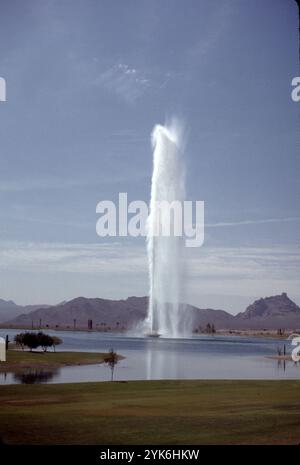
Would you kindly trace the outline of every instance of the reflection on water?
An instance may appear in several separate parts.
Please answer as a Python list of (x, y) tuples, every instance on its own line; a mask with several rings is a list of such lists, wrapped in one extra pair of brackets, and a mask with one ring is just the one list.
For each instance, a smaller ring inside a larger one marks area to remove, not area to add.
[(25, 384), (35, 384), (46, 383), (50, 381), (56, 376), (59, 374), (59, 369), (54, 369), (50, 370), (27, 370), (23, 372), (21, 372), (13, 373), (13, 378), (16, 383)]
[[(151, 341), (149, 341), (149, 345), (146, 349), (147, 365), (147, 380), (158, 379), (170, 378), (179, 379), (182, 377), (180, 371), (180, 363), (178, 363), (179, 360), (177, 352), (166, 352), (159, 350), (153, 350), (153, 346), (151, 345)], [(188, 362), (186, 359), (186, 363)]]
[(297, 367), (300, 371), (300, 362), (299, 362), (288, 360), (282, 359), (284, 360), (278, 359), (277, 362), (277, 366), (278, 370), (283, 370), (281, 371), (285, 372), (288, 366), (292, 366), (296, 369)]
[[(117, 364), (114, 378), (116, 381), (127, 380), (184, 379), (300, 379), (300, 364), (289, 361), (266, 358), (277, 354), (278, 340), (235, 336), (196, 336), (189, 339), (158, 339), (94, 332), (70, 332), (59, 332), (59, 336), (64, 340), (61, 350), (70, 351), (107, 352), (113, 347), (115, 351), (126, 357)], [(110, 377), (109, 367), (104, 364), (95, 365), (62, 367), (56, 370), (39, 370), (15, 374), (9, 373), (0, 373), (0, 384), (31, 383), (53, 383), (99, 381), (108, 381)], [(0, 336), (9, 334), (11, 341), (18, 330), (0, 330)], [(57, 335), (57, 331), (49, 331), (50, 334)], [(287, 345), (287, 355), (291, 348)]]
[(280, 358), (277, 362), (279, 371), (281, 369), (283, 369), (284, 373), (286, 370), (286, 360), (280, 360)]

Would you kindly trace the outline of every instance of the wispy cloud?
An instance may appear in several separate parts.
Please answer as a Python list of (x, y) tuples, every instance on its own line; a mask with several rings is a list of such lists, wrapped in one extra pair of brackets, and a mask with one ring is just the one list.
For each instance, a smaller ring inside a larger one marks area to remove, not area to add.
[(122, 145), (130, 143), (144, 142), (148, 142), (149, 145), (150, 143), (150, 139), (149, 134), (144, 134), (144, 135), (139, 132), (135, 130), (127, 129), (121, 129), (119, 130), (115, 130), (108, 134), (108, 137), (114, 139), (112, 140), (117, 140), (122, 143)]
[[(104, 168), (101, 174), (97, 172), (97, 175), (88, 173), (85, 176), (82, 172), (80, 177), (68, 177), (66, 176), (62, 177), (40, 176), (37, 178), (27, 179), (23, 177), (19, 179), (10, 179), (0, 180), (0, 192), (8, 192), (6, 193), (41, 190), (65, 190), (74, 188), (91, 187), (95, 187), (99, 186), (117, 184), (120, 182), (130, 182), (139, 178), (144, 178), (147, 173), (142, 171), (128, 172), (122, 172), (114, 173), (113, 177), (107, 175)], [(131, 142), (139, 140), (143, 140), (132, 137)], [(107, 137), (115, 137), (110, 135)]]
[(97, 82), (105, 87), (105, 88), (114, 93), (128, 103), (132, 104), (143, 95), (150, 85), (150, 80), (139, 70), (124, 63), (118, 63), (113, 66), (102, 73)]
[[(134, 245), (129, 240), (124, 242), (74, 243), (0, 241), (0, 269), (13, 269), (27, 271), (37, 270), (44, 271), (54, 271), (99, 273), (124, 272), (132, 273), (147, 272), (147, 264), (146, 249), (144, 245)], [(262, 248), (251, 247), (204, 247), (197, 249), (187, 249), (187, 254), (190, 278), (200, 278), (231, 279), (237, 277), (241, 279), (262, 278), (266, 277), (275, 279), (284, 277), (299, 278), (300, 260), (300, 248), (295, 246)]]
[(221, 3), (214, 9), (210, 19), (207, 20), (207, 31), (202, 31), (202, 35), (199, 39), (191, 49), (188, 55), (189, 61), (193, 62), (201, 57), (202, 59), (215, 48), (230, 25), (233, 11), (233, 7), (231, 1), (228, 1)]
[[(0, 273), (5, 276), (6, 282), (13, 290), (15, 276), (23, 276), (29, 287), (22, 291), (25, 296), (34, 291), (35, 281), (32, 274), (36, 275), (42, 284), (45, 294), (49, 294), (47, 283), (55, 276), (64, 276), (70, 282), (74, 282), (74, 288), (68, 288), (69, 295), (78, 296), (88, 287), (89, 291), (98, 296), (116, 296), (121, 286), (123, 296), (146, 294), (148, 286), (148, 275), (146, 249), (144, 245), (135, 245), (126, 241), (122, 242), (77, 243), (0, 241)], [(188, 249), (187, 263), (186, 302), (204, 307), (205, 295), (210, 294), (214, 296), (237, 296), (249, 299), (249, 303), (256, 297), (271, 295), (285, 291), (298, 301), (300, 297), (299, 286), (300, 248), (295, 245), (269, 248), (239, 247), (204, 247), (197, 249)], [(219, 299), (219, 308), (228, 308), (227, 304)], [(92, 279), (94, 283), (95, 288), (86, 286)], [(61, 289), (60, 299), (66, 298)], [(236, 311), (245, 309), (236, 306)], [(47, 300), (41, 293), (40, 299)]]
[(19, 192), (32, 190), (59, 189), (66, 189), (66, 188), (83, 186), (88, 184), (88, 181), (83, 179), (73, 179), (45, 177), (40, 177), (37, 179), (23, 179), (0, 180), (0, 192)]
[(282, 279), (283, 277), (293, 279), (299, 279), (300, 259), (300, 249), (295, 246), (286, 246), (283, 247), (203, 247), (192, 252), (188, 251), (188, 259), (190, 266), (190, 277), (202, 279), (213, 278), (217, 281), (219, 279), (236, 279), (241, 280), (262, 279)]
[[(296, 246), (284, 246), (280, 247), (256, 247), (203, 247), (192, 253), (189, 252), (188, 260), (186, 300), (190, 303), (203, 307), (210, 305), (236, 312), (244, 310), (246, 302), (249, 304), (259, 297), (274, 295), (285, 291), (293, 299), (300, 303), (299, 279), (300, 275), (300, 249)], [(213, 296), (207, 299), (205, 295)], [(240, 304), (244, 298), (244, 304)]]
[(35, 271), (42, 272), (95, 273), (105, 274), (136, 273), (146, 269), (146, 261), (145, 254), (141, 253), (142, 249), (125, 246), (117, 242), (103, 243), (74, 243), (20, 242), (0, 241), (0, 270), (16, 270), (26, 272), (31, 272)]
[(264, 224), (273, 223), (290, 222), (299, 221), (300, 217), (284, 217), (282, 218), (273, 218), (257, 220), (246, 220), (231, 222), (225, 222), (209, 223), (205, 224), (205, 227), (211, 228), (218, 227), (226, 227), (248, 225), (253, 225)]

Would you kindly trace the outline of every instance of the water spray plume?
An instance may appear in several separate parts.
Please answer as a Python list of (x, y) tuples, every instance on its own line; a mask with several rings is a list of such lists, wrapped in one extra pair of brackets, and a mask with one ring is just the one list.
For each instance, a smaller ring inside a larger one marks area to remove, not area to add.
[(185, 177), (183, 159), (183, 133), (182, 126), (174, 122), (169, 126), (156, 125), (152, 133), (153, 159), (153, 169), (151, 191), (150, 211), (147, 224), (147, 244), (150, 288), (149, 297), (148, 323), (150, 336), (161, 335), (169, 337), (177, 337), (182, 335), (184, 331), (182, 321), (183, 313), (182, 298), (184, 274), (184, 264), (183, 255), (184, 249), (182, 237), (171, 235), (167, 237), (160, 233), (166, 229), (175, 227), (173, 217), (161, 214), (157, 203), (166, 200), (169, 204), (175, 201), (183, 202), (185, 198)]

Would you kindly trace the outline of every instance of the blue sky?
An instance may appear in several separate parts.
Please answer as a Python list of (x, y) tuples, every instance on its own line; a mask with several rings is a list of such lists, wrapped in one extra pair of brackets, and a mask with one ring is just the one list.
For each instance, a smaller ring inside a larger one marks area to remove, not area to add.
[(0, 297), (22, 303), (54, 303), (80, 295), (115, 298), (146, 294), (148, 287), (145, 243), (141, 240), (100, 239), (96, 234), (96, 204), (101, 200), (116, 200), (119, 192), (128, 192), (129, 199), (149, 200), (152, 162), (150, 135), (153, 126), (175, 115), (183, 120), (186, 130), (187, 195), (190, 200), (205, 200), (205, 244), (201, 249), (189, 251), (186, 300), (201, 307), (224, 308), (234, 313), (242, 309), (255, 298), (285, 291), (300, 305), (299, 268), (300, 189), (299, 184), (299, 105), (290, 98), (292, 78), (299, 74), (296, 1), (292, 0), (227, 0), (213, 2), (209, 0), (53, 1), (1, 1), (0, 28), (0, 75), (7, 81), (7, 102), (0, 104)]

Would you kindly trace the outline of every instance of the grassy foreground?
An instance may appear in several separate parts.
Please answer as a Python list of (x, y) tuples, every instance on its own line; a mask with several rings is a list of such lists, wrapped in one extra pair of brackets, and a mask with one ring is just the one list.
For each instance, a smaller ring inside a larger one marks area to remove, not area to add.
[(298, 444), (300, 440), (300, 381), (135, 381), (131, 382), (112, 382), (41, 385), (24, 385), (0, 386), (0, 435), (3, 442), (11, 444), (185, 444)]
[(0, 372), (15, 372), (26, 369), (51, 368), (73, 365), (83, 365), (101, 363), (103, 362), (105, 357), (107, 357), (108, 353), (68, 352), (57, 352), (25, 351), (9, 350), (7, 353), (7, 362), (0, 362)]

